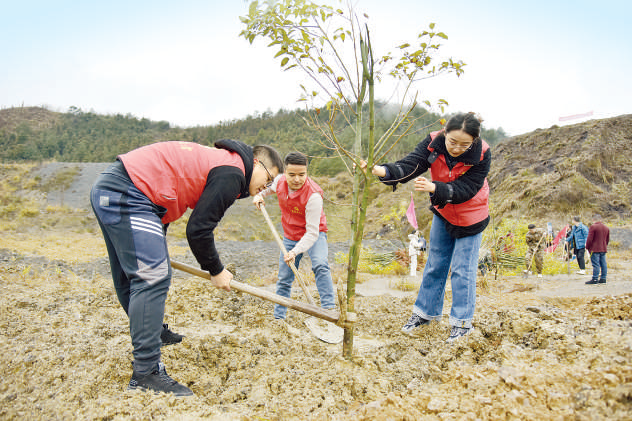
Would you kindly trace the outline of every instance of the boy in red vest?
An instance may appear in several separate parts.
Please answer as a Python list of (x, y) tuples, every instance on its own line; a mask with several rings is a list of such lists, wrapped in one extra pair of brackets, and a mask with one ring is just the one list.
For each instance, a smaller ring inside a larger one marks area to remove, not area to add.
[[(308, 161), (306, 156), (297, 152), (290, 152), (284, 160), (285, 168), (284, 174), (276, 178), (270, 186), (253, 198), (253, 202), (258, 209), (264, 202), (264, 197), (271, 194), (276, 193), (282, 214), (283, 242), (288, 254), (281, 254), (279, 261), (279, 270), (276, 294), (289, 298), (291, 294), (291, 287), (294, 280), (294, 274), (289, 265), (294, 264), (297, 270), (301, 259), (306, 251), (311, 260), (317, 288), (320, 296), (321, 307), (331, 309), (335, 307), (333, 284), (328, 261), (327, 227), (325, 214), (323, 208), (323, 190), (307, 175)], [(287, 308), (277, 304), (274, 308), (274, 319), (285, 319)]]
[(115, 289), (120, 303), (128, 316), (133, 349), (133, 372), (128, 388), (173, 393), (177, 396), (191, 396), (193, 391), (169, 377), (160, 359), (165, 303), (172, 275), (165, 236), (168, 224), (180, 218), (188, 208), (193, 209), (186, 228), (187, 239), (194, 255), (202, 269), (209, 271), (212, 285), (230, 291), (231, 273), (224, 268), (215, 247), (213, 231), (228, 208), (237, 199), (255, 195), (270, 184), (283, 166), (281, 159), (273, 148), (263, 145), (252, 147), (236, 140), (222, 140), (209, 147), (189, 142), (161, 142), (145, 146), (118, 156), (116, 161), (99, 176), (91, 190), (91, 203), (106, 243)]

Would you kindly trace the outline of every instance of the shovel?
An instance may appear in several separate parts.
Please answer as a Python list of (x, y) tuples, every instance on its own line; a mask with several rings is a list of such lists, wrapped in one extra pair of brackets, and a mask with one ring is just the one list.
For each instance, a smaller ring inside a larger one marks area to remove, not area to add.
[[(343, 329), (331, 323), (321, 322), (313, 317), (312, 317), (305, 320), (305, 324), (312, 334), (324, 342), (336, 344), (342, 342), (344, 334)], [(276, 229), (267, 212), (263, 203), (261, 203), (260, 209), (264, 216), (278, 245), (283, 253), (287, 255), (287, 251)], [(288, 265), (293, 272), (299, 284), (310, 304), (315, 306), (314, 301), (302, 277), (293, 263)]]
[[(340, 313), (334, 310), (327, 310), (315, 305), (305, 303), (278, 295), (269, 291), (240, 282), (233, 279), (230, 283), (231, 289), (258, 297), (284, 306), (304, 313), (332, 323), (336, 323), (340, 322)], [(176, 269), (207, 279), (211, 279), (210, 273), (189, 265), (171, 260), (171, 266)], [(351, 323), (355, 322), (355, 313), (347, 313), (345, 321)]]
[[(287, 251), (276, 229), (267, 212), (263, 203), (262, 202), (260, 208), (268, 224), (275, 239), (281, 250), (285, 254), (287, 254)], [(294, 264), (289, 265), (295, 276), (302, 290), (310, 304), (315, 305), (313, 298), (309, 292), (306, 285), (303, 280), (299, 273)]]

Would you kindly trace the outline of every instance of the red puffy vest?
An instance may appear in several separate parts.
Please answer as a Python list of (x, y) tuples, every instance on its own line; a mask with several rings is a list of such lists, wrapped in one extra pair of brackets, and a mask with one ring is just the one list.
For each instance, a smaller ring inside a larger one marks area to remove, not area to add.
[[(489, 207), (488, 203), (489, 191), (489, 186), (486, 178), (484, 184), (474, 197), (465, 202), (458, 204), (453, 204), (449, 203), (440, 209), (436, 206), (433, 208), (452, 225), (466, 227), (475, 224), (484, 220), (489, 216)], [(470, 169), (471, 165), (459, 162), (450, 170), (447, 165), (444, 154), (439, 154), (436, 160), (431, 164), (430, 169), (432, 180), (446, 183), (454, 181)], [(482, 148), (480, 160), (484, 160), (484, 153), (489, 149), (489, 145), (481, 138)], [(437, 131), (430, 134), (432, 141), (442, 131)], [(431, 152), (435, 150), (429, 146), (428, 148)]]
[[(314, 181), (307, 177), (306, 181), (300, 189), (294, 192), (289, 192), (289, 188), (284, 174), (278, 180), (276, 192), (280, 208), (282, 212), (282, 224), (285, 238), (295, 241), (299, 241), (306, 232), (305, 207), (309, 198), (312, 194), (317, 193), (323, 196), (323, 190)], [(321, 210), (321, 214), (319, 228), (319, 232), (328, 232), (324, 210)]]
[(171, 141), (157, 143), (141, 147), (118, 157), (123, 163), (134, 185), (154, 203), (168, 209), (161, 221), (166, 224), (174, 221), (181, 217), (188, 208), (194, 209), (206, 185), (208, 175), (210, 170), (218, 166), (233, 166), (239, 168), (245, 175), (245, 169), (243, 161), (238, 153), (226, 150), (209, 147), (190, 142)]

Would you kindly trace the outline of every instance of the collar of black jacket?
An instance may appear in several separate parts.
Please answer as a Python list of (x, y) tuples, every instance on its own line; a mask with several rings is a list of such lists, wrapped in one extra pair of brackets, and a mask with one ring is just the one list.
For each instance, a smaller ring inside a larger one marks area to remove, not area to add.
[(219, 149), (225, 149), (239, 154), (244, 164), (246, 183), (245, 187), (240, 194), (240, 198), (244, 198), (249, 196), (249, 187), (254, 165), (254, 161), (253, 148), (250, 146), (238, 140), (227, 139), (223, 139), (215, 142), (214, 146)]
[[(475, 165), (481, 161), (482, 145), (482, 141), (479, 137), (474, 144), (466, 151), (462, 154), (457, 157), (452, 158), (459, 162), (461, 162), (467, 165)], [(435, 137), (428, 146), (440, 154), (448, 154), (445, 144), (445, 137), (443, 132)]]

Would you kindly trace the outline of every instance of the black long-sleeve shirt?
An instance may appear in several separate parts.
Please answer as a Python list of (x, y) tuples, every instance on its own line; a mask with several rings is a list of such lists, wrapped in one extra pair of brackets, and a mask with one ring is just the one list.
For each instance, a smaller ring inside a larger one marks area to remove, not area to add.
[[(472, 166), (468, 170), (454, 181), (447, 183), (432, 179), (437, 189), (430, 196), (430, 210), (445, 221), (450, 234), (457, 238), (475, 234), (482, 231), (488, 224), (489, 218), (468, 227), (461, 227), (450, 224), (434, 207), (443, 208), (447, 203), (456, 204), (463, 203), (473, 198), (483, 186), (491, 165), (491, 151), (489, 147), (483, 154), (483, 146), (481, 141), (475, 142), (470, 149), (457, 157), (452, 157), (448, 152), (445, 146), (445, 138), (444, 134), (438, 134), (434, 140), (429, 135), (415, 147), (413, 151), (400, 160), (393, 163), (382, 164), (387, 168), (387, 176), (379, 179), (386, 184), (392, 185), (395, 190), (398, 183), (405, 183), (416, 178), (428, 170), (438, 155), (443, 154), (450, 170), (459, 162)], [(429, 145), (433, 150), (432, 152), (428, 149)]]

